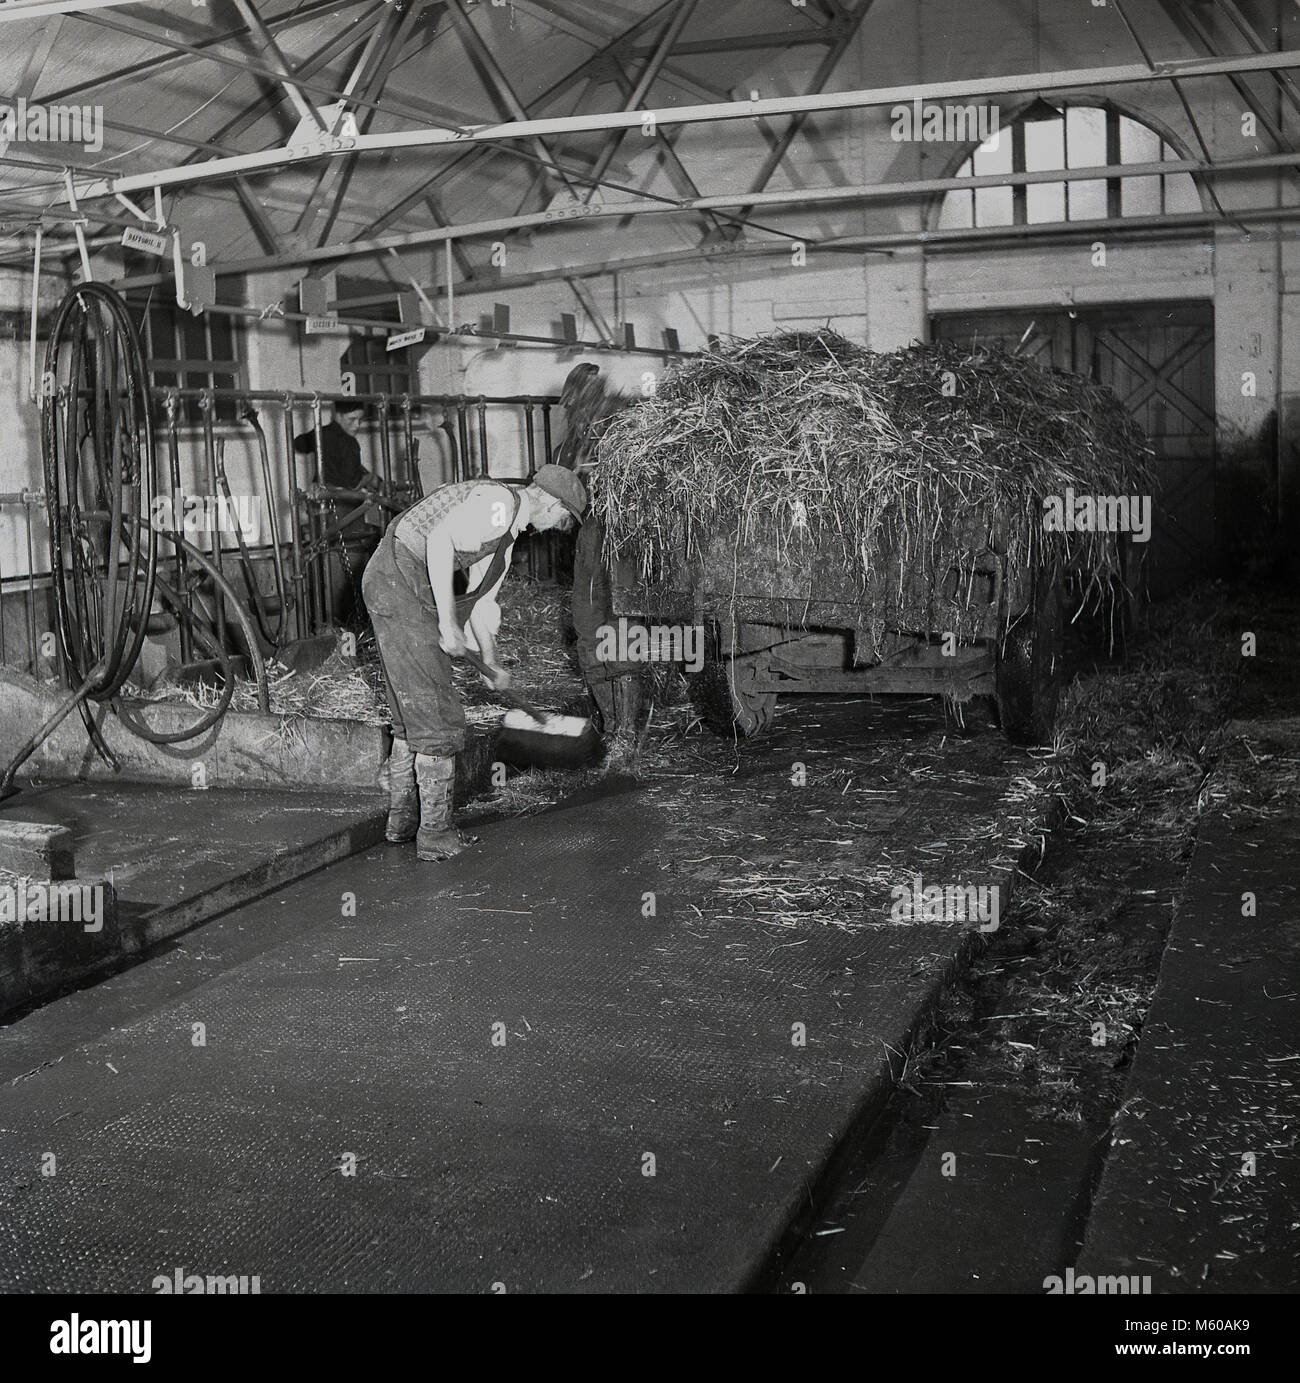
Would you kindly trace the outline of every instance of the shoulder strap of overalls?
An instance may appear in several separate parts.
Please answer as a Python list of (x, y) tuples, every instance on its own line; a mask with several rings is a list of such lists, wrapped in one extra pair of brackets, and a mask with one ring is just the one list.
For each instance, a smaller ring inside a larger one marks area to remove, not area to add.
[(494, 550), (489, 567), (478, 587), (456, 599), (457, 620), (463, 625), (480, 598), (490, 591), (506, 569), (511, 548), (515, 540), (513, 525), (518, 515), (522, 500), (520, 491), (516, 490), (513, 495), (514, 509), (506, 531)]

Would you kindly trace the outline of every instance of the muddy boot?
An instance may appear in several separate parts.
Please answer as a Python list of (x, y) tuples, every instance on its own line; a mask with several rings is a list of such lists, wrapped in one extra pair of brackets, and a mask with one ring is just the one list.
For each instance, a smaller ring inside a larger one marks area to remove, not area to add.
[(415, 772), (416, 756), (405, 740), (395, 738), (390, 757), (385, 766), (389, 799), (389, 810), (384, 838), (391, 843), (405, 843), (415, 838), (420, 818), (420, 809)]
[(637, 728), (640, 714), (641, 682), (638, 675), (623, 675), (612, 681), (613, 693), (615, 733), (607, 753), (605, 764), (606, 771), (619, 771), (631, 768), (635, 762), (637, 743)]
[(417, 837), (417, 859), (430, 862), (448, 859), (460, 853), (465, 846), (452, 825), (455, 766), (454, 758), (439, 758), (418, 754), (415, 758), (415, 773), (418, 785), (420, 822)]

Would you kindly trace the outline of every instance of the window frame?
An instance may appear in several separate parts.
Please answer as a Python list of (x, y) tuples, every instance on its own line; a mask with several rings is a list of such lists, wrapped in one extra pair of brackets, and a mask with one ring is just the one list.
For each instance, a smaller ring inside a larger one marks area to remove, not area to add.
[[(927, 217), (928, 229), (992, 229), (1033, 225), (1067, 228), (1096, 218), (1071, 215), (1071, 187), (1082, 180), (1062, 180), (1064, 216), (1053, 220), (1031, 221), (1028, 216), (1029, 184), (1012, 185), (1012, 221), (981, 220), (978, 192), (997, 189), (955, 188), (936, 196)], [(1058, 111), (1062, 126), (1061, 172), (1074, 170), (1070, 155), (1069, 112), (1073, 110), (1096, 110), (1105, 116), (1105, 154), (1103, 166), (1122, 165), (1122, 121), (1127, 120), (1149, 132), (1159, 141), (1159, 160), (1130, 160), (1166, 162), (1186, 157), (1169, 133), (1142, 116), (1109, 101), (1068, 100), (1044, 102)], [(1148, 213), (1124, 212), (1123, 189), (1126, 179), (1115, 176), (1094, 180), (1106, 184), (1106, 219), (1125, 219), (1130, 216), (1168, 214), (1171, 178), (1188, 177), (1203, 208), (1203, 190), (1196, 175), (1183, 170), (1147, 175), (1159, 179), (1159, 209)], [(1026, 126), (1033, 122), (1025, 118), (1033, 102), (1002, 125), (1000, 133), (1011, 138), (1011, 173), (1018, 174), (1026, 172)], [(975, 176), (975, 160), (981, 146), (974, 145), (959, 158), (949, 177), (961, 178)], [(952, 226), (942, 225), (950, 199), (961, 199), (956, 205), (965, 207), (965, 216)], [(1047, 182), (1035, 186), (1053, 187), (1059, 184)]]

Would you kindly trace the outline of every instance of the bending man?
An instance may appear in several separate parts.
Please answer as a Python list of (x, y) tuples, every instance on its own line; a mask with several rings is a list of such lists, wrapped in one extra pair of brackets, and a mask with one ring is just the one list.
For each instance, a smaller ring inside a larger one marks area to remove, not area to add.
[[(586, 510), (587, 498), (583, 485), (571, 472), (549, 464), (541, 468), (526, 489), (483, 478), (441, 486), (390, 523), (363, 579), (364, 599), (374, 627), (390, 705), (395, 740), (389, 765), (390, 803), (386, 839), (397, 844), (416, 838), (419, 860), (441, 860), (459, 854), (464, 844), (452, 826), (455, 755), (465, 745), (467, 730), (463, 708), (453, 686), (451, 658), (463, 654), (471, 642), (494, 673), (490, 685), (500, 690), (509, 685), (509, 675), (496, 664), (496, 635), (501, 621), (496, 596), (509, 566), (515, 541), (524, 528), (571, 530)], [(467, 593), (457, 598), (453, 582), (458, 571), (465, 573)]]

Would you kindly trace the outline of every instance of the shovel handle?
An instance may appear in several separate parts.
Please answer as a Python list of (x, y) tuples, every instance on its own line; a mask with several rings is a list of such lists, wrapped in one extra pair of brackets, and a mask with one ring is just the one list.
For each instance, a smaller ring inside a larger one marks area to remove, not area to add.
[[(527, 699), (508, 689), (498, 689), (495, 694), (503, 701), (521, 710), (540, 723), (547, 717), (538, 710)], [(468, 647), (463, 655), (466, 661), (479, 673), (491, 681), (493, 672), (479, 654)]]

